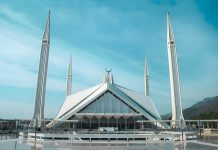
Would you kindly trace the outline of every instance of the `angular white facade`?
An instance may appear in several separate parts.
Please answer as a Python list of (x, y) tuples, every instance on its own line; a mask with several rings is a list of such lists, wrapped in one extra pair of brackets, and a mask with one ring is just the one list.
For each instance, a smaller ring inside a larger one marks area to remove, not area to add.
[(35, 106), (33, 118), (30, 124), (31, 127), (41, 127), (45, 126), (42, 123), (42, 122), (44, 118), (44, 105), (45, 101), (46, 85), (47, 74), (48, 62), (49, 55), (50, 39), (50, 12), (49, 10), (49, 14), (45, 29), (42, 41), (41, 52), (40, 56), (40, 60), (38, 76), (36, 92), (35, 99)]
[[(88, 89), (82, 91), (69, 96), (65, 99), (64, 103), (61, 108), (54, 120), (60, 121), (69, 120), (75, 120), (75, 118), (81, 122), (88, 118), (92, 123), (96, 121), (96, 126), (100, 126), (101, 122), (106, 118), (108, 121), (112, 121), (107, 125), (122, 121), (123, 118), (127, 123), (130, 119), (137, 121), (136, 119), (140, 118), (144, 120), (150, 120), (152, 121), (161, 120), (160, 114), (158, 112), (152, 101), (151, 97), (134, 91), (118, 85), (113, 82), (111, 73), (106, 73), (104, 82)], [(165, 123), (157, 123), (157, 126), (168, 127)], [(55, 125), (53, 121), (46, 126), (50, 128)]]
[(170, 21), (169, 14), (167, 14), (167, 39), (168, 57), (169, 65), (170, 83), (171, 94), (172, 112), (172, 120), (177, 122), (172, 122), (172, 127), (179, 128), (183, 125), (185, 124), (183, 115), (182, 111), (181, 96), (180, 84), (179, 75), (178, 62), (176, 48), (174, 34), (171, 25)]

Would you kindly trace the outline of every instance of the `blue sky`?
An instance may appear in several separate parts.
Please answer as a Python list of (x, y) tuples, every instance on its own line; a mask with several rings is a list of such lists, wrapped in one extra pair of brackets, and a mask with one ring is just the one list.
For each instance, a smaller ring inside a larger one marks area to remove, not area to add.
[(218, 5), (216, 0), (209, 0), (205, 1), (201, 0), (172, 1), (144, 0), (85, 0), (59, 1), (39, 0), (31, 1), (27, 0), (19, 1), (21, 0), (14, 1), (2, 0), (0, 3), (0, 57), (0, 118), (31, 118), (33, 113), (36, 83), (41, 43), (42, 36), (49, 9), (51, 10), (51, 40), (45, 109), (45, 116), (50, 118), (55, 116), (63, 103), (66, 91), (66, 77), (70, 54), (72, 54), (73, 66), (73, 84), (72, 82), (73, 93), (97, 84), (101, 82), (106, 68), (113, 68), (112, 72), (116, 83), (129, 88), (140, 92), (144, 92), (143, 76), (144, 58), (147, 57), (149, 65), (151, 92), (154, 102), (161, 115), (171, 111), (171, 106), (168, 63), (166, 39), (166, 14), (168, 10), (171, 16), (171, 20), (175, 35), (179, 62), (181, 87), (183, 102), (183, 107), (185, 108), (206, 97), (218, 96), (218, 48), (217, 44), (218, 38)]

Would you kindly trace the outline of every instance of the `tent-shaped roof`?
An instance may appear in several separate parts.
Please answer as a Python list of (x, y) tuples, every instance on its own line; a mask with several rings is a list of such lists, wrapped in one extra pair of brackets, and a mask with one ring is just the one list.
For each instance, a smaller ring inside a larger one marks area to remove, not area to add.
[[(154, 105), (150, 96), (146, 96), (142, 94), (115, 84), (112, 82), (104, 82), (88, 89), (79, 92), (69, 96), (67, 96), (65, 101), (57, 115), (55, 119), (56, 120), (62, 121), (67, 120), (72, 116), (79, 112), (82, 109), (95, 100), (101, 95), (108, 91), (112, 92), (112, 93), (118, 97), (127, 104), (132, 107), (145, 117), (151, 121), (160, 120), (161, 118), (157, 110)], [(53, 123), (49, 123), (46, 127), (51, 127)]]

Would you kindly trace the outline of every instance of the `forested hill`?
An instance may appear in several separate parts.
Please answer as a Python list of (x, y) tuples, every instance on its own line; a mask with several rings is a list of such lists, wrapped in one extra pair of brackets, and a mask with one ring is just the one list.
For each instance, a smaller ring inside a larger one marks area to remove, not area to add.
[[(188, 119), (218, 119), (218, 96), (213, 97), (207, 98), (195, 104), (190, 107), (183, 110), (183, 114), (185, 119), (187, 120)], [(169, 119), (171, 118), (171, 114), (167, 114), (162, 116), (163, 119)]]

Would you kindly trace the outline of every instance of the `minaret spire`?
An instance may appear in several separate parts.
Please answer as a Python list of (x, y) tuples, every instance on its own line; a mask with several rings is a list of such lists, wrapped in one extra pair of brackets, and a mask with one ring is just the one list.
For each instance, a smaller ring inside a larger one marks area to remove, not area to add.
[(30, 124), (31, 127), (43, 127), (44, 125), (42, 122), (44, 118), (44, 106), (45, 100), (46, 86), (47, 72), (49, 55), (50, 39), (50, 11), (49, 9), (49, 13), (43, 36), (41, 49), (40, 60), (38, 76), (36, 93), (35, 98), (35, 106), (33, 118)]
[(167, 39), (168, 55), (169, 67), (170, 81), (171, 93), (172, 111), (172, 120), (176, 120), (176, 122), (172, 122), (172, 126), (176, 128), (180, 128), (182, 126), (180, 125), (185, 125), (184, 119), (182, 111), (181, 96), (180, 84), (179, 77), (178, 61), (177, 56), (175, 41), (174, 35), (170, 21), (169, 13), (167, 13)]
[(147, 58), (145, 58), (144, 71), (144, 82), (145, 92), (145, 96), (150, 96), (149, 82), (149, 76), (148, 69)]
[(67, 83), (67, 87), (66, 96), (67, 96), (71, 95), (72, 87), (72, 56), (70, 56), (70, 61), (68, 70)]

